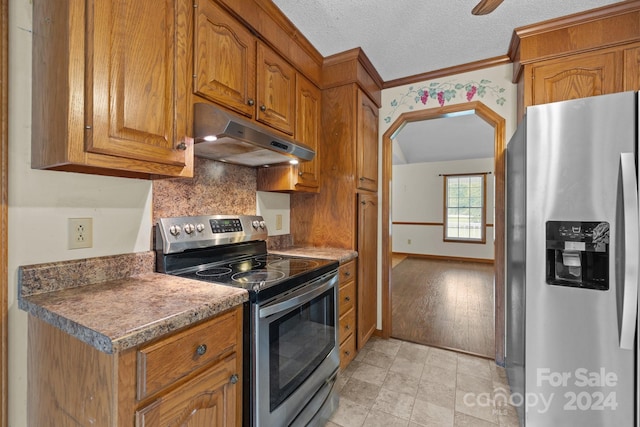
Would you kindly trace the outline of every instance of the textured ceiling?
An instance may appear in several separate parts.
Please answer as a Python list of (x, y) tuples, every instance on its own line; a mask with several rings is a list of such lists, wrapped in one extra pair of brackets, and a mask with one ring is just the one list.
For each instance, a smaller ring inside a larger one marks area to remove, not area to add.
[(361, 46), (385, 82), (388, 81), (507, 54), (512, 34), (515, 28), (570, 14), (618, 2), (609, 0), (506, 0), (492, 13), (482, 16), (474, 16), (470, 12), (479, 0), (272, 0), (322, 55), (327, 56)]

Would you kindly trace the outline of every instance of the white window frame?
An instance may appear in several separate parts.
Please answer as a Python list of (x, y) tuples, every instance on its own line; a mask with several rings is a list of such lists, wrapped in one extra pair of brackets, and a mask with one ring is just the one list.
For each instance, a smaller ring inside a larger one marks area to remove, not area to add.
[[(444, 175), (443, 230), (443, 241), (448, 242), (478, 243), (482, 244), (486, 243), (486, 198), (487, 186), (486, 173), (469, 173), (465, 174), (456, 174)], [(450, 194), (450, 187), (456, 182), (458, 183), (466, 181), (468, 185), (471, 180), (479, 179), (480, 183), (479, 187), (481, 195), (473, 195), (469, 192), (458, 192)], [(473, 222), (468, 210), (469, 209), (480, 211), (480, 218), (479, 222)], [(474, 229), (479, 229), (480, 233), (478, 237), (472, 237), (471, 234)], [(449, 215), (457, 210), (458, 214), (455, 226), (452, 220), (457, 215)], [(466, 221), (460, 221), (461, 216), (463, 215), (466, 209)], [(478, 201), (480, 201), (480, 206), (478, 206)]]

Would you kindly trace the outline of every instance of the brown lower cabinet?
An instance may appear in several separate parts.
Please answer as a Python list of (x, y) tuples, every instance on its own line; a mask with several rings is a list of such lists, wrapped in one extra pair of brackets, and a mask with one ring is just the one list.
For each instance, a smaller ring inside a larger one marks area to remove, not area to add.
[(340, 363), (340, 368), (344, 369), (356, 355), (356, 288), (356, 259), (343, 264), (339, 268), (339, 299), (338, 303), (339, 321)]
[(107, 354), (34, 317), (29, 316), (28, 393), (28, 425), (32, 427), (49, 425), (62, 426), (92, 425), (101, 427), (134, 426), (171, 426), (202, 427), (241, 426), (242, 419), (242, 307), (237, 307), (208, 320), (138, 347), (114, 354)]

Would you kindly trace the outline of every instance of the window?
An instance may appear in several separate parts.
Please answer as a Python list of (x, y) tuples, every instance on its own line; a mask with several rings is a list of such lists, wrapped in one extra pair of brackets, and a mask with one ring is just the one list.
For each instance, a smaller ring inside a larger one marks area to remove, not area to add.
[(486, 185), (486, 174), (445, 175), (444, 186), (444, 241), (457, 241), (479, 243), (485, 243), (485, 231), (486, 225), (485, 221)]

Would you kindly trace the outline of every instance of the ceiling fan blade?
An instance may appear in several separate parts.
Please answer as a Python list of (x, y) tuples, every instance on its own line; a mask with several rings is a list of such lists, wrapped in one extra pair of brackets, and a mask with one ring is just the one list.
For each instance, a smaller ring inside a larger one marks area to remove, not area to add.
[(474, 15), (484, 15), (489, 13), (496, 9), (504, 0), (482, 0), (473, 8), (472, 13)]

